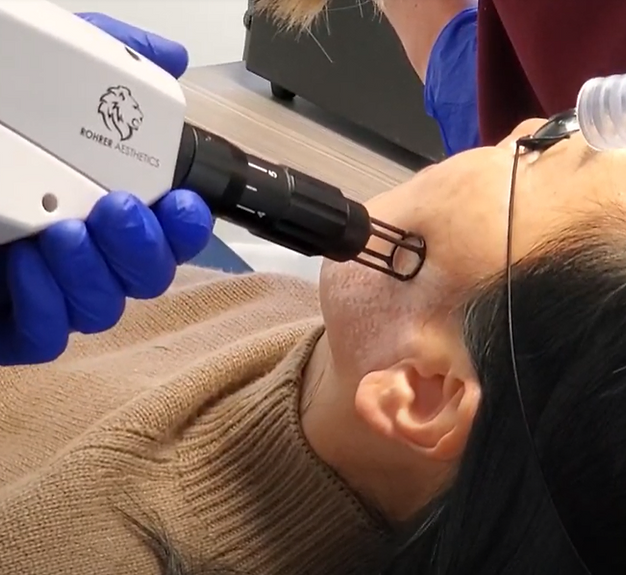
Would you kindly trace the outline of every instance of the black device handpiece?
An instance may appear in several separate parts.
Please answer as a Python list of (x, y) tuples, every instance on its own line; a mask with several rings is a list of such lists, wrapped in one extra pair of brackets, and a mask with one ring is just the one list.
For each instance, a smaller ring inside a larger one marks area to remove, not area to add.
[[(183, 187), (194, 191), (206, 202), (215, 216), (244, 228), (253, 234), (271, 242), (307, 256), (322, 256), (340, 262), (353, 260), (403, 281), (416, 276), (425, 258), (425, 242), (403, 230), (371, 218), (363, 205), (345, 197), (338, 188), (293, 169), (271, 163), (247, 153), (227, 140), (186, 123), (183, 130), (173, 187)], [(394, 269), (395, 254), (399, 248), (404, 248), (418, 255), (415, 266), (403, 273)], [(391, 244), (388, 250), (380, 251), (367, 247), (371, 236), (376, 236)]]

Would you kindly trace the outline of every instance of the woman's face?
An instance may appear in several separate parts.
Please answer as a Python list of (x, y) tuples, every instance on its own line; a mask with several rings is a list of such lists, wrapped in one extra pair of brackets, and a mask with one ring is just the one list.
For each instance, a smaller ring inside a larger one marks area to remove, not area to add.
[[(535, 132), (546, 120), (531, 120), (518, 127), (511, 136), (497, 146), (472, 150), (424, 170), (408, 182), (370, 201), (366, 206), (372, 216), (424, 237), (427, 245), (427, 261), (415, 280), (403, 283), (354, 263), (342, 264), (325, 261), (320, 278), (321, 302), (333, 356), (344, 377), (359, 378), (372, 370), (381, 369), (412, 354), (426, 328), (450, 322), (450, 311), (473, 285), (503, 270), (506, 262), (506, 255), (510, 183), (516, 138)], [(620, 153), (600, 154), (591, 152), (580, 136), (576, 135), (541, 154), (531, 153), (522, 156), (517, 176), (513, 232), (513, 255), (518, 259), (565, 226), (574, 225), (580, 215), (596, 211), (609, 202), (623, 203), (623, 194), (613, 182), (626, 162)]]

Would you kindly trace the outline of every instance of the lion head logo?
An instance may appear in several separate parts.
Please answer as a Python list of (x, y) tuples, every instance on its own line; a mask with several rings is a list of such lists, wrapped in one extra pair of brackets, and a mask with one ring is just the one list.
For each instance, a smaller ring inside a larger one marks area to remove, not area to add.
[(128, 88), (123, 86), (110, 87), (105, 94), (100, 98), (98, 112), (102, 118), (105, 125), (110, 131), (115, 132), (120, 136), (121, 141), (129, 140), (132, 136), (141, 126), (143, 119), (143, 114), (137, 102)]

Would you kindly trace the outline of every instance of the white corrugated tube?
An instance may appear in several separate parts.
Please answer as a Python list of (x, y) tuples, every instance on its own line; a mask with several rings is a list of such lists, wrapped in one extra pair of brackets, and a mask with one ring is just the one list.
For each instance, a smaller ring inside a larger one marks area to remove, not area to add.
[(612, 150), (626, 148), (626, 74), (590, 79), (582, 87), (578, 95), (576, 111), (581, 131), (589, 146), (597, 150)]

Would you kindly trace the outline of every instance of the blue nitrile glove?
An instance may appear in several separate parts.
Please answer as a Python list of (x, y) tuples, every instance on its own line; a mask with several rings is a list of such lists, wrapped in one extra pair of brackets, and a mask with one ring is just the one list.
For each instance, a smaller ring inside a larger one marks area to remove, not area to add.
[(426, 112), (438, 122), (447, 156), (480, 146), (477, 94), (477, 8), (473, 7), (461, 11), (443, 28), (433, 47), (429, 60), (425, 82), (424, 96)]
[[(86, 222), (76, 221), (59, 222), (32, 239), (17, 242), (0, 250), (0, 337), (0, 365), (34, 364), (53, 360), (65, 351), (70, 332), (94, 333), (106, 330), (118, 322), (124, 310), (126, 298), (153, 298), (163, 293), (172, 282), (177, 264), (190, 260), (203, 249), (211, 236), (212, 220), (209, 210), (196, 194), (186, 190), (173, 190), (150, 209), (129, 193), (115, 192), (103, 197), (94, 207)], [(181, 45), (99, 14), (81, 14), (83, 18), (120, 40), (176, 77), (185, 71), (188, 61), (187, 51)], [(2, 193), (19, 193), (19, 190), (2, 190)]]

